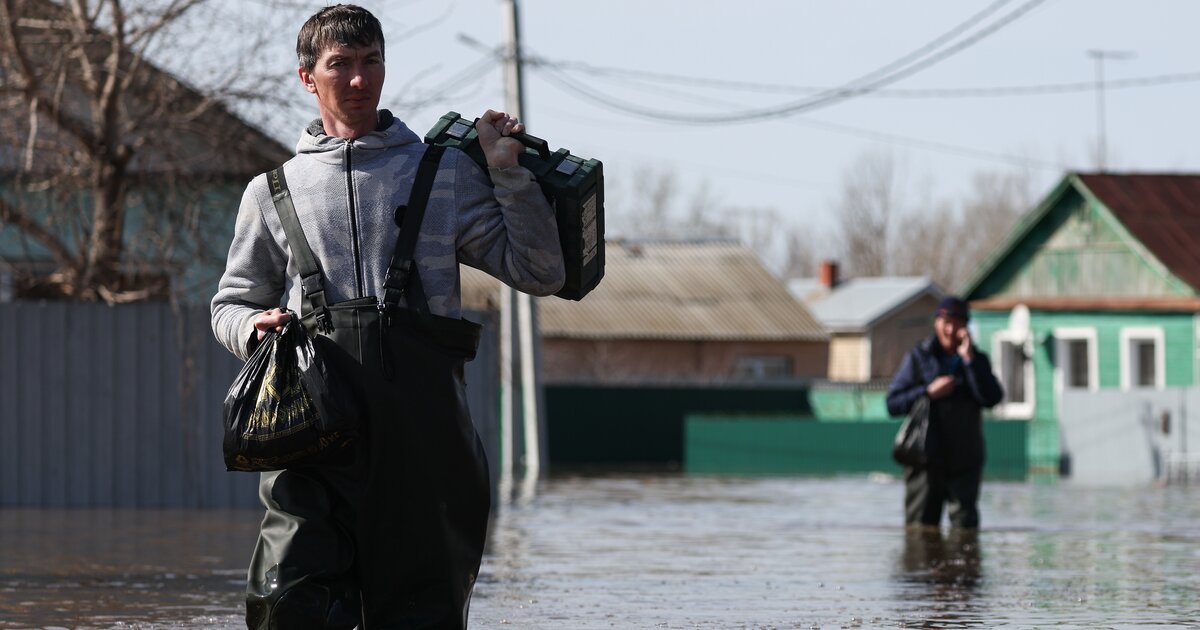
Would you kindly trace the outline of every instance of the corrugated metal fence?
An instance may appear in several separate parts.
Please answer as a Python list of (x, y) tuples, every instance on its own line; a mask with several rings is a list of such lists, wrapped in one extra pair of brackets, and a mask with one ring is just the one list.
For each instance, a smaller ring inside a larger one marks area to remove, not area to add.
[[(236, 507), (257, 505), (255, 474), (225, 472), (221, 452), (223, 399), (241, 364), (213, 339), (207, 307), (172, 308), (170, 304), (152, 303), (112, 306), (92, 303), (0, 303), (0, 506)], [(478, 357), (467, 368), (471, 409), (495, 469), (497, 369), (495, 327), (487, 322)], [(468, 317), (482, 321), (476, 312)]]

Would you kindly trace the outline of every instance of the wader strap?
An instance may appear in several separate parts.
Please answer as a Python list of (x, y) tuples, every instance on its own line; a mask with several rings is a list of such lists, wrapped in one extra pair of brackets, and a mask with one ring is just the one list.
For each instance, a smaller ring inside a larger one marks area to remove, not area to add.
[(296, 259), (300, 275), (303, 300), (303, 313), (316, 312), (318, 329), (327, 333), (332, 332), (332, 323), (327, 306), (323, 278), (315, 257), (301, 227), (286, 181), (282, 167), (269, 171), (268, 180), (274, 204), (285, 233), (291, 253)]
[(426, 208), (445, 146), (429, 145), (426, 150), (418, 167), (407, 207), (398, 208), (396, 216), (400, 229), (396, 247), (385, 278), (383, 304), (388, 307), (397, 307), (401, 297), (408, 293), (407, 305), (423, 314), (429, 314), (429, 309), (414, 259), (414, 254)]

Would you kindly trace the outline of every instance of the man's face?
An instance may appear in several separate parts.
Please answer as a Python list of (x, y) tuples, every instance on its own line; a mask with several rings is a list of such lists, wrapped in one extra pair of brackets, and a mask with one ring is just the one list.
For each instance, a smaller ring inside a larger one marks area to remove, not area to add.
[(944, 314), (940, 314), (935, 319), (935, 329), (938, 340), (943, 349), (949, 352), (955, 350), (960, 342), (960, 336), (965, 329), (967, 323), (964, 319)]
[[(300, 77), (306, 89), (317, 96), (318, 104), (323, 120), (333, 122), (352, 129), (361, 129), (363, 133), (374, 128), (385, 73), (383, 57), (378, 44), (363, 47), (332, 46), (324, 50), (311, 71), (300, 68)], [(335, 130), (326, 128), (326, 133), (335, 134)]]

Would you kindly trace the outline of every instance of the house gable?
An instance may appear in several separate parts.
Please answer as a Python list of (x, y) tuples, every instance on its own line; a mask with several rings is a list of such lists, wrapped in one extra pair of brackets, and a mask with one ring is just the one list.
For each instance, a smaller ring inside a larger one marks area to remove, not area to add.
[(990, 300), (999, 302), (1036, 300), (1040, 298), (1136, 299), (1172, 299), (1197, 297), (1197, 291), (1175, 275), (1129, 232), (1109, 209), (1082, 186), (1075, 175), (1071, 175), (1014, 232), (1012, 237), (989, 262), (964, 293), (973, 301)]

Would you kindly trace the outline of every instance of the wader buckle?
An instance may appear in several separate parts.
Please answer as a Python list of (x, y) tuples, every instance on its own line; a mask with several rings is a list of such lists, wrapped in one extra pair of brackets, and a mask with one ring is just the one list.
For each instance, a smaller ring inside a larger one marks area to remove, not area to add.
[(334, 332), (331, 315), (327, 307), (323, 307), (318, 313), (316, 317), (317, 327), (318, 331), (327, 334)]
[(377, 303), (377, 308), (379, 315), (379, 319), (381, 327), (386, 328), (390, 327), (392, 324), (392, 318), (391, 309), (387, 303), (383, 301)]

